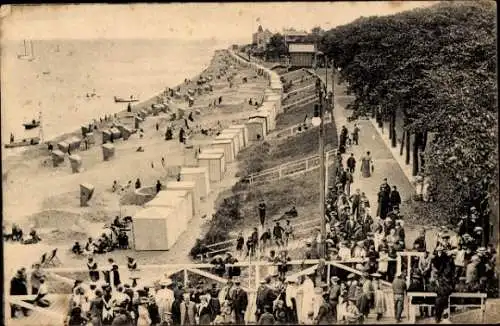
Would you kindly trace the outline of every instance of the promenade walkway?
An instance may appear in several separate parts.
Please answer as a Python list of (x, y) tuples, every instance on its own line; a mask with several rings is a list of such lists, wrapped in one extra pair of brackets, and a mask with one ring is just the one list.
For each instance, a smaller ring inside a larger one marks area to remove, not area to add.
[[(345, 105), (347, 96), (345, 85), (341, 85), (335, 84), (335, 102), (334, 117), (338, 132), (340, 133), (342, 126), (346, 126), (351, 134), (355, 122), (360, 129), (359, 146), (354, 145), (347, 149), (345, 154), (343, 155), (344, 163), (352, 152), (356, 160), (356, 170), (353, 176), (354, 182), (351, 186), (351, 194), (358, 188), (363, 192), (365, 192), (370, 202), (372, 210), (375, 214), (377, 207), (377, 195), (379, 187), (383, 180), (383, 178), (387, 178), (390, 186), (397, 186), (403, 202), (407, 200), (414, 194), (415, 190), (408, 177), (394, 157), (386, 143), (383, 139), (370, 120), (359, 120), (348, 123), (347, 119), (353, 112), (345, 109)], [(363, 178), (360, 172), (361, 158), (370, 150), (374, 163), (374, 172), (370, 178)], [(417, 225), (405, 225), (406, 239), (406, 247), (411, 248), (418, 232), (423, 226)], [(437, 234), (436, 230), (427, 230), (426, 238), (428, 249), (432, 250), (435, 246)], [(332, 81), (331, 70), (329, 70), (328, 79), (328, 91), (332, 91)], [(325, 81), (325, 71), (322, 69), (315, 72)]]

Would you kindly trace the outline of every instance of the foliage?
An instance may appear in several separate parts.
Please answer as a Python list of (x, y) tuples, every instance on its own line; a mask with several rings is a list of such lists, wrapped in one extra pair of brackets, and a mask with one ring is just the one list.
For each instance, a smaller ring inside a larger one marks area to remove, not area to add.
[(289, 54), (288, 53), (288, 49), (286, 44), (284, 36), (278, 33), (277, 33), (273, 35), (272, 35), (266, 47), (265, 56), (266, 54), (266, 59), (272, 59), (270, 58), (278, 59), (280, 56)]
[(352, 105), (359, 115), (380, 107), (386, 112), (402, 111), (407, 119), (405, 129), (411, 132), (435, 132), (434, 140), (425, 150), (425, 173), (431, 178), (439, 202), (449, 214), (457, 214), (465, 202), (469, 204), (483, 200), (488, 194), (496, 198), (499, 191), (493, 186), (498, 159), (497, 139), (498, 135), (497, 121), (498, 115), (496, 97), (496, 15), (494, 3), (485, 1), (471, 2), (446, 2), (427, 8), (409, 11), (390, 16), (361, 18), (349, 24), (327, 31), (319, 42), (320, 49), (333, 59), (336, 67), (341, 68), (341, 80), (348, 82), (348, 89), (356, 98)]

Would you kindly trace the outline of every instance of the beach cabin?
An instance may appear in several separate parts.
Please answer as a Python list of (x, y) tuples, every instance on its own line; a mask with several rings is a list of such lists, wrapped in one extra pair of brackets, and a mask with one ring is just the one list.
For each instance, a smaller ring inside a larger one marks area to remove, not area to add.
[(265, 102), (269, 102), (274, 103), (274, 104), (276, 107), (277, 114), (283, 113), (283, 111), (281, 108), (281, 95), (272, 93), (274, 94), (270, 95), (266, 95), (265, 98)]
[(82, 171), (82, 160), (80, 156), (75, 154), (69, 156), (70, 166), (71, 164), (72, 173), (78, 173)]
[(65, 154), (60, 150), (53, 150), (51, 153), (52, 163), (53, 161), (53, 166), (56, 167), (60, 165), (60, 164), (64, 162), (64, 158)]
[(266, 123), (262, 119), (250, 118), (245, 124), (246, 127), (248, 132), (248, 138), (249, 142), (254, 142), (259, 140), (257, 136), (260, 136), (260, 140), (264, 139), (267, 134), (266, 129)]
[(90, 126), (86, 125), (81, 125), (81, 128), (82, 136), (84, 136), (89, 132), (91, 131), (87, 128)]
[(198, 194), (200, 195), (200, 198), (206, 198), (210, 192), (210, 183), (209, 172), (206, 167), (182, 167), (180, 171), (180, 177), (181, 181), (188, 181), (195, 182)]
[(241, 143), (243, 148), (245, 148), (247, 145), (248, 147), (248, 131), (245, 125), (240, 125), (242, 124), (238, 125), (231, 125), (227, 128), (230, 130), (239, 130), (240, 134), (240, 145)]
[(201, 154), (222, 154), (223, 156), (224, 166), (223, 173), (225, 172), (227, 168), (226, 164), (227, 160), (225, 156), (225, 150), (221, 147), (208, 147), (206, 148), (202, 148), (201, 150)]
[[(275, 121), (278, 114), (276, 107), (276, 106), (273, 102), (265, 101), (264, 101), (259, 109), (259, 111), (262, 110), (266, 110), (270, 112), (271, 112), (273, 120), (274, 121)], [(271, 128), (274, 129), (274, 128), (275, 127)]]
[(233, 143), (233, 149), (235, 158), (241, 149), (240, 139), (239, 138), (238, 131), (233, 131), (223, 130), (219, 135), (215, 137), (215, 140), (224, 140), (228, 139), (232, 141)]
[(271, 129), (271, 113), (267, 111), (264, 111), (258, 110), (254, 112), (253, 112), (249, 119), (254, 119), (262, 122), (264, 126), (266, 134), (267, 135)]
[(221, 135), (227, 134), (229, 135), (233, 134), (237, 136), (236, 137), (238, 144), (238, 152), (242, 150), (245, 146), (245, 142), (243, 132), (241, 129), (237, 129), (225, 128), (221, 133)]
[(102, 145), (103, 159), (105, 161), (107, 161), (114, 157), (115, 153), (115, 148), (113, 144), (107, 143)]
[(102, 140), (103, 144), (108, 142), (110, 141), (112, 136), (112, 132), (108, 129), (106, 129), (102, 131)]
[(225, 170), (225, 165), (224, 154), (216, 154), (202, 153), (198, 155), (198, 161), (199, 167), (206, 167), (209, 172), (209, 177), (211, 182), (216, 182), (222, 180)]
[(209, 145), (213, 148), (222, 148), (224, 151), (224, 158), (226, 163), (230, 163), (234, 161), (235, 159), (235, 153), (234, 151), (235, 147), (234, 143), (232, 139), (214, 139)]
[(85, 138), (87, 139), (88, 144), (95, 144), (95, 137), (93, 132), (89, 132), (85, 134)]
[(144, 120), (144, 119), (138, 116), (135, 116), (134, 119), (134, 127), (135, 129), (139, 129), (141, 124)]
[(74, 136), (67, 141), (70, 151), (72, 151), (79, 150), (80, 148), (81, 143), (81, 139), (75, 136)]
[(168, 207), (175, 208), (179, 213), (179, 217), (178, 222), (183, 224), (182, 229), (186, 230), (187, 228), (188, 222), (192, 219), (193, 215), (192, 209), (193, 205), (193, 200), (191, 192), (184, 190), (163, 190), (158, 192), (154, 198), (150, 201), (145, 204), (145, 207)]
[(114, 140), (119, 139), (117, 138), (121, 138), (121, 133), (119, 129), (115, 127), (114, 127), (109, 130), (110, 131), (112, 135)]
[(238, 148), (238, 153), (243, 149), (245, 148), (245, 142), (243, 130), (239, 129), (225, 128), (221, 133), (220, 135), (224, 135), (226, 134), (230, 135), (234, 134), (236, 137)]
[(69, 148), (69, 144), (65, 141), (62, 141), (57, 144), (58, 149), (64, 153), (67, 153)]
[(190, 192), (192, 197), (192, 213), (194, 217), (198, 215), (199, 210), (200, 206), (200, 196), (197, 190), (196, 183), (193, 181), (169, 181), (171, 182), (167, 182), (166, 187), (167, 191), (170, 190), (182, 190)]
[(169, 207), (156, 207), (147, 207), (137, 212), (133, 218), (132, 229), (135, 250), (140, 251), (169, 250), (175, 243), (183, 231), (182, 228), (182, 223), (179, 223), (179, 213), (176, 209)]
[(94, 190), (94, 186), (90, 184), (86, 183), (82, 183), (84, 184), (80, 184), (80, 206), (83, 207), (87, 206), (88, 202), (91, 198), (93, 194)]

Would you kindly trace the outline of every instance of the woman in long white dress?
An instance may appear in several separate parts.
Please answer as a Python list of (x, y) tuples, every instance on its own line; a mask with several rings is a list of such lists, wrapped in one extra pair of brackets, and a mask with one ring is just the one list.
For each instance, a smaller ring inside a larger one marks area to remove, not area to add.
[(373, 278), (372, 284), (374, 292), (374, 306), (375, 312), (377, 315), (377, 320), (380, 320), (387, 310), (387, 304), (385, 299), (385, 295), (382, 289), (381, 288), (379, 279), (381, 276), (381, 274), (377, 273), (372, 274)]

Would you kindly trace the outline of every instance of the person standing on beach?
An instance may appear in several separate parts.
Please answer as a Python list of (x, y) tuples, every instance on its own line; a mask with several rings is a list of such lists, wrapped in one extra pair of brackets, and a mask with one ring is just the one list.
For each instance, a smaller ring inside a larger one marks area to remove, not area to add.
[(155, 126), (156, 127), (156, 131), (159, 131), (159, 126), (158, 121)]
[(135, 188), (137, 189), (141, 188), (141, 182), (139, 178), (138, 177), (135, 184)]

